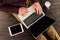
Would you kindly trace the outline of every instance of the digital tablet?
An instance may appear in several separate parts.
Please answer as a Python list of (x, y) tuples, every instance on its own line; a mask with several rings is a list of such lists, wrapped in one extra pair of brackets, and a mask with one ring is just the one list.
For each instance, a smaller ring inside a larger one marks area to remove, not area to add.
[(47, 16), (45, 16), (39, 20), (28, 29), (32, 35), (36, 38), (38, 37), (38, 35), (46, 31), (48, 28), (49, 27), (53, 24), (54, 24), (55, 20), (54, 20), (51, 18)]
[(8, 27), (8, 28), (10, 35), (10, 36), (14, 36), (20, 34), (24, 32), (23, 27), (21, 23), (20, 23), (13, 25)]

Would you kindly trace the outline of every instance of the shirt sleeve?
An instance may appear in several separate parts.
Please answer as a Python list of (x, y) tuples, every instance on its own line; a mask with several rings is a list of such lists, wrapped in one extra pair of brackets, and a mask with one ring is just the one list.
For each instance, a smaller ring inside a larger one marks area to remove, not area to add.
[(19, 8), (15, 8), (9, 7), (10, 8), (6, 7), (0, 7), (0, 11), (2, 11), (10, 13), (18, 13)]
[(32, 0), (32, 3), (39, 2), (39, 0)]
[(3, 1), (1, 0), (0, 1), (0, 8), (2, 5)]
[(2, 5), (5, 4), (5, 1), (0, 0), (0, 11), (4, 11), (10, 13), (18, 13), (19, 8), (17, 7), (6, 7)]

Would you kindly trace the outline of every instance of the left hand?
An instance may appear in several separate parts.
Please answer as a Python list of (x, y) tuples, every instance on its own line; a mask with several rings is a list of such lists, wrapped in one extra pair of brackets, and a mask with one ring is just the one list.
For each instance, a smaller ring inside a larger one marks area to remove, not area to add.
[(40, 2), (35, 2), (33, 5), (33, 6), (35, 10), (35, 13), (36, 11), (38, 15), (39, 13), (39, 16), (42, 12), (42, 8), (40, 4), (38, 3)]

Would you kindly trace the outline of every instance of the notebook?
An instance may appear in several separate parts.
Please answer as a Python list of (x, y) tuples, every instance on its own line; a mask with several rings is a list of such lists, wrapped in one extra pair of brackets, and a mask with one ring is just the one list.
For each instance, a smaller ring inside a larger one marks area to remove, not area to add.
[(35, 23), (40, 19), (45, 16), (44, 12), (42, 12), (39, 16), (36, 12), (35, 14), (35, 11), (33, 7), (33, 5), (28, 8), (29, 13), (28, 11), (27, 15), (23, 16), (22, 15), (18, 15), (18, 17), (21, 21), (22, 23), (27, 29)]

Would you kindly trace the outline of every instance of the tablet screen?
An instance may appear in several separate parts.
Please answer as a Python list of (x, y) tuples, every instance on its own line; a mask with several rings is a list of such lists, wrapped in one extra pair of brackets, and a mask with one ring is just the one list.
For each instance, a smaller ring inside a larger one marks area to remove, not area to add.
[(15, 25), (17, 26), (10, 27), (12, 34), (19, 33), (17, 32), (22, 32), (22, 30), (20, 26), (21, 25)]
[(13, 36), (11, 35), (16, 35), (18, 32), (19, 34), (23, 32), (23, 29), (21, 25), (20, 24), (16, 24), (7, 28), (9, 28), (10, 35)]
[(45, 16), (42, 18), (29, 28), (28, 30), (36, 37), (40, 34), (44, 32), (44, 30), (45, 32), (47, 28), (55, 22), (56, 21), (46, 16)]

